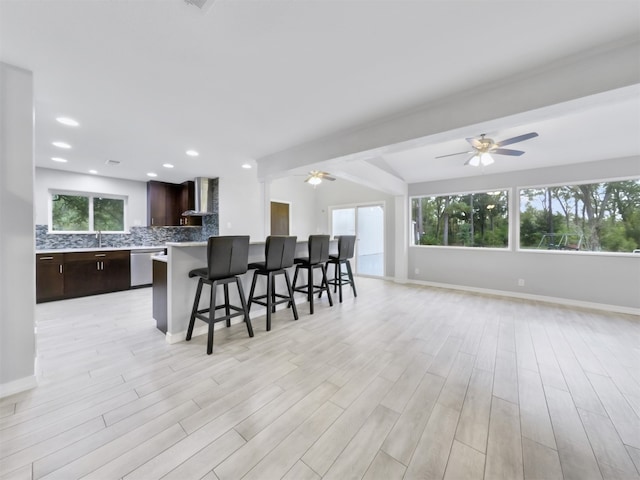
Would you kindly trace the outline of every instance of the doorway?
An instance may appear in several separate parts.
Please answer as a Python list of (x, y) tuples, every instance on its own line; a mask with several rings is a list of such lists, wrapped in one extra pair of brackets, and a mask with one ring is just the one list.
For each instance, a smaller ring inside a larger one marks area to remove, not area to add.
[(360, 275), (379, 276), (384, 276), (384, 204), (368, 204), (349, 207), (335, 207), (331, 209), (332, 236), (341, 235), (356, 235), (355, 264), (355, 272)]
[(290, 227), (290, 204), (288, 203), (270, 201), (270, 212), (271, 224), (270, 235), (289, 235)]

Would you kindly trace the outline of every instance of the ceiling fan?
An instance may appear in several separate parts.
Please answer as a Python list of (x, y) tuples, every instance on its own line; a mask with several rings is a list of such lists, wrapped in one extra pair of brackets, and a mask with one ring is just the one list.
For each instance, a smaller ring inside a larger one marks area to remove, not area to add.
[(323, 180), (334, 181), (337, 179), (330, 174), (326, 172), (315, 170), (310, 171), (308, 177), (304, 181), (314, 186), (320, 184)]
[(497, 142), (490, 138), (487, 138), (485, 134), (480, 135), (480, 138), (466, 138), (474, 150), (439, 156), (434, 158), (441, 158), (464, 154), (473, 154), (463, 165), (480, 166), (484, 166), (492, 164), (494, 160), (490, 154), (496, 154), (512, 156), (519, 156), (525, 153), (525, 151), (501, 148), (505, 146), (523, 141), (539, 136), (535, 131)]

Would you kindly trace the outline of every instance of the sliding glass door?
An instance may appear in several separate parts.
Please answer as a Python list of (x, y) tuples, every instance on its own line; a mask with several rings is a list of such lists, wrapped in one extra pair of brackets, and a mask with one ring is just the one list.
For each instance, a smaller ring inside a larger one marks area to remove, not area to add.
[(373, 205), (360, 205), (352, 207), (337, 207), (331, 209), (332, 236), (341, 235), (356, 235), (357, 239), (355, 255), (355, 265), (351, 265), (357, 274), (375, 276), (384, 276), (384, 209), (382, 203)]

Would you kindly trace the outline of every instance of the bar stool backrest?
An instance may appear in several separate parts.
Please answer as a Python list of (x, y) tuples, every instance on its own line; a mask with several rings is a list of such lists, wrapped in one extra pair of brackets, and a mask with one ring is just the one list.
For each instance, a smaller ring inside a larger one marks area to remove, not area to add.
[(208, 239), (207, 247), (208, 269), (208, 278), (211, 280), (226, 278), (246, 273), (248, 269), (249, 236), (213, 236)]
[(338, 239), (338, 260), (345, 260), (353, 258), (356, 239), (356, 235), (342, 235), (337, 237)]
[(295, 236), (268, 236), (266, 240), (265, 251), (265, 269), (269, 271), (279, 270), (283, 268), (287, 268), (293, 266), (295, 253), (297, 237)]
[(323, 263), (327, 262), (329, 258), (329, 243), (330, 239), (329, 235), (310, 235), (308, 240), (309, 262), (310, 264), (314, 264)]

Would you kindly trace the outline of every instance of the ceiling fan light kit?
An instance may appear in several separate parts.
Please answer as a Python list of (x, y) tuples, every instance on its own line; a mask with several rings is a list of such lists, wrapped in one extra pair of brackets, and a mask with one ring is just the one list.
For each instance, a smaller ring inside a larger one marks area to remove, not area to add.
[(473, 150), (469, 151), (439, 156), (435, 158), (441, 158), (464, 154), (473, 154), (473, 156), (466, 161), (464, 165), (468, 165), (476, 167), (481, 165), (485, 167), (495, 162), (491, 154), (495, 154), (511, 156), (522, 156), (525, 152), (520, 150), (506, 149), (501, 147), (523, 141), (539, 136), (535, 131), (525, 134), (507, 139), (500, 142), (495, 142), (490, 138), (486, 138), (486, 134), (480, 135), (480, 138), (467, 138), (466, 140), (472, 146)]

